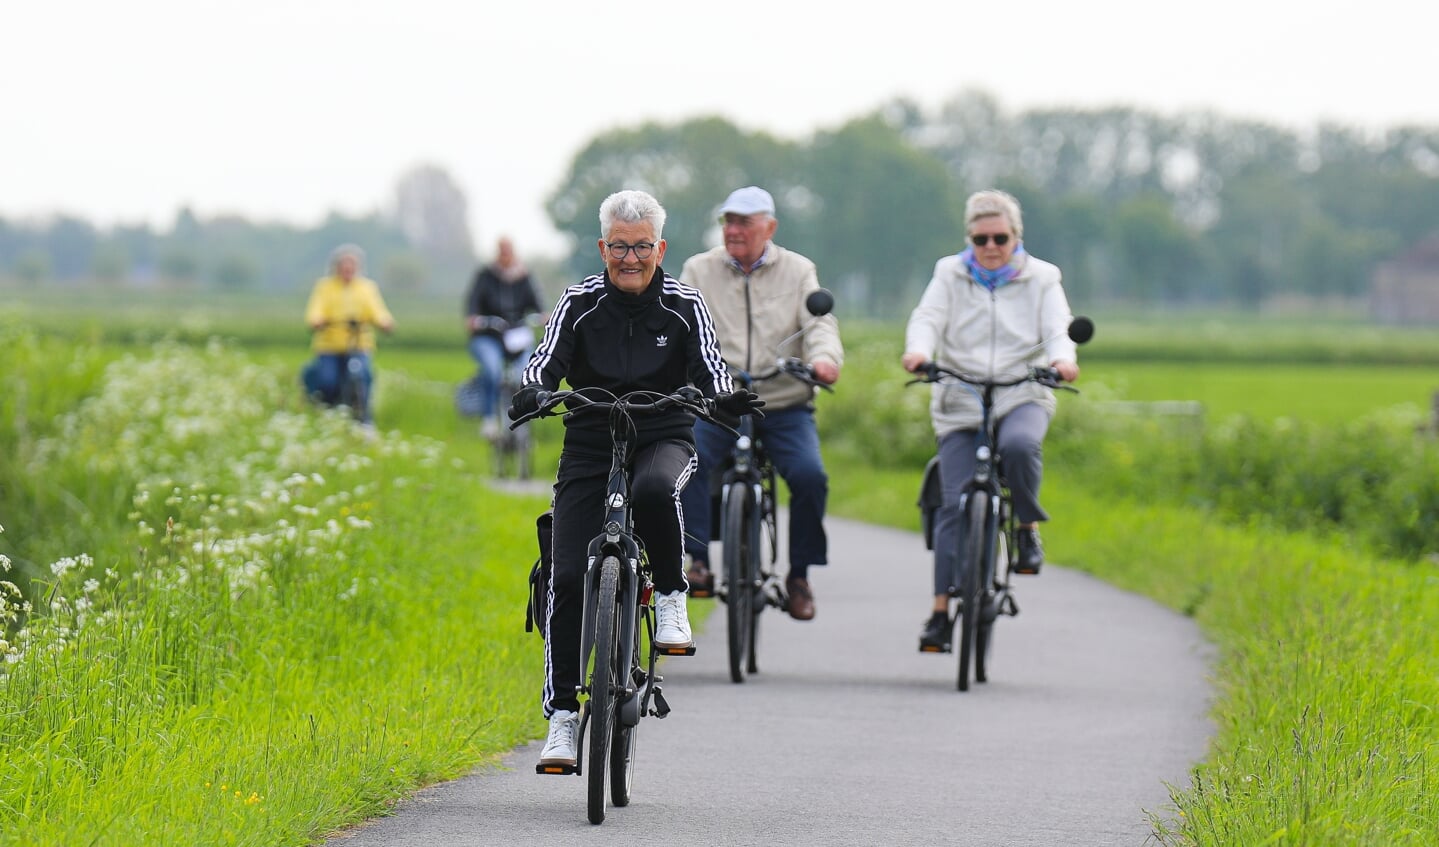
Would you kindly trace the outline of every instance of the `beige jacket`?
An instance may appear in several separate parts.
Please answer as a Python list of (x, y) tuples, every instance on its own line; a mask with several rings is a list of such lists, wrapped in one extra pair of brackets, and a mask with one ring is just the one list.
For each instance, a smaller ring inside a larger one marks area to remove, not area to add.
[[(806, 362), (829, 361), (837, 367), (843, 365), (843, 350), (834, 314), (815, 319), (804, 306), (807, 295), (820, 287), (814, 262), (801, 255), (770, 242), (760, 263), (748, 274), (741, 271), (722, 245), (687, 259), (679, 275), (682, 282), (701, 290), (712, 316), (724, 358), (732, 369), (762, 375), (772, 372), (778, 357), (795, 356)], [(755, 389), (768, 409), (783, 409), (812, 404), (815, 389), (789, 376), (780, 376), (757, 383)], [(780, 347), (781, 343), (807, 325), (803, 336)]]

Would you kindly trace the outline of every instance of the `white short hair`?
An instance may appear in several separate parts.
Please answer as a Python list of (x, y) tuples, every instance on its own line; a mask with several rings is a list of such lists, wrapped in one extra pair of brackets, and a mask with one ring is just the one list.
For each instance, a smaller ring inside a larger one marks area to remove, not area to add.
[(1006, 192), (996, 189), (986, 189), (970, 194), (965, 205), (965, 217), (966, 227), (971, 226), (977, 219), (993, 216), (1004, 216), (1011, 226), (1016, 238), (1022, 238), (1023, 232), (1022, 214), (1018, 200)]

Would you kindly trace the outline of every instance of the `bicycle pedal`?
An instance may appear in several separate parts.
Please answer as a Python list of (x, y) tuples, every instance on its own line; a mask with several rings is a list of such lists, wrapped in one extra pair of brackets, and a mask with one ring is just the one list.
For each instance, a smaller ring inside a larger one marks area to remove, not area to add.
[(919, 652), (924, 653), (938, 653), (947, 654), (952, 652), (952, 645), (946, 644), (942, 646), (936, 645), (920, 645)]
[(543, 775), (580, 775), (581, 771), (577, 765), (555, 764), (550, 764), (540, 763), (536, 765), (536, 773)]
[(662, 719), (668, 715), (671, 710), (663, 696), (660, 688), (657, 685), (653, 690), (653, 706), (650, 712), (652, 716)]
[(693, 656), (696, 652), (696, 647), (692, 644), (684, 647), (672, 647), (655, 645), (655, 649), (658, 654), (668, 656)]

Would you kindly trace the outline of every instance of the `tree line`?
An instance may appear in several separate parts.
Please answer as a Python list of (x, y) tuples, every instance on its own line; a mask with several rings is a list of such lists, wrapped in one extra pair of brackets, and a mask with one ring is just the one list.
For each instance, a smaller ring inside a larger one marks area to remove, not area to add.
[[(902, 98), (806, 139), (788, 140), (714, 116), (612, 129), (596, 136), (575, 155), (546, 203), (546, 213), (573, 245), (547, 289), (595, 269), (596, 209), (606, 194), (624, 187), (648, 189), (666, 205), (672, 264), (718, 241), (717, 206), (731, 189), (754, 182), (776, 196), (781, 224), (776, 240), (815, 259), (824, 282), (860, 314), (900, 316), (915, 302), (938, 258), (963, 248), (962, 203), (972, 190), (1001, 187), (1022, 200), (1027, 250), (1061, 265), (1072, 299), (1084, 304), (1256, 307), (1280, 298), (1363, 298), (1374, 267), (1439, 231), (1439, 128), (1410, 126), (1372, 132), (1332, 124), (1296, 129), (1198, 111), (1168, 116), (1139, 108), (1005, 110), (987, 93), (966, 90), (930, 111)], [(119, 284), (156, 279), (220, 287), (290, 289), (314, 279), (335, 243), (357, 241), (371, 253), (371, 273), (389, 288), (460, 288), (474, 267), (464, 193), (438, 167), (424, 166), (401, 177), (393, 212), (360, 217), (333, 215), (313, 229), (261, 224), (234, 217), (201, 220), (182, 209), (169, 231), (120, 226), (105, 232), (70, 216), (35, 225), (0, 221), (0, 273), (32, 280), (94, 278)]]
[(938, 258), (964, 248), (963, 201), (974, 190), (995, 186), (1010, 191), (1023, 203), (1026, 249), (1061, 266), (1072, 298), (1085, 303), (1256, 308), (1278, 297), (1361, 299), (1369, 289), (1371, 269), (1439, 230), (1439, 127), (1400, 127), (1375, 134), (1331, 124), (1298, 130), (1201, 112), (1167, 116), (1136, 108), (1032, 110), (1010, 115), (983, 92), (963, 92), (932, 112), (901, 99), (811, 138), (788, 142), (714, 117), (609, 131), (581, 150), (547, 207), (555, 224), (583, 246), (593, 242), (594, 212), (604, 195), (618, 185), (648, 189), (667, 205), (670, 248), (717, 244), (716, 207), (732, 188), (755, 182), (775, 193), (781, 224), (775, 239), (815, 259), (825, 283), (864, 314), (899, 315), (913, 307)]

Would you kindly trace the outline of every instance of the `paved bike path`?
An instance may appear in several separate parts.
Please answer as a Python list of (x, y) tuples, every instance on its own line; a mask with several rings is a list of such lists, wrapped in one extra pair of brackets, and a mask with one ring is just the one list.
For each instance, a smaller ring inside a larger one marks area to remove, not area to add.
[(665, 720), (643, 720), (632, 804), (610, 809), (601, 827), (586, 822), (584, 778), (535, 775), (539, 741), (515, 750), (498, 766), (423, 791), (386, 817), (333, 837), (333, 847), (446, 847), (558, 843), (578, 837), (589, 843), (712, 845), (1151, 845), (1149, 813), (1173, 817), (1166, 784), (1188, 786), (1188, 768), (1203, 757), (1212, 727), (1207, 719), (1209, 650), (1191, 621), (1152, 602), (1051, 563), (1040, 577), (1016, 579), (1021, 615), (998, 621), (989, 682), (957, 692), (955, 656), (919, 654), (915, 642), (928, 606), (930, 559), (918, 535), (829, 518), (832, 565), (813, 571), (818, 617), (802, 624), (768, 609), (761, 620), (760, 674), (737, 686), (728, 677), (723, 607), (715, 604), (695, 657), (664, 659), (665, 693), (674, 711)]

